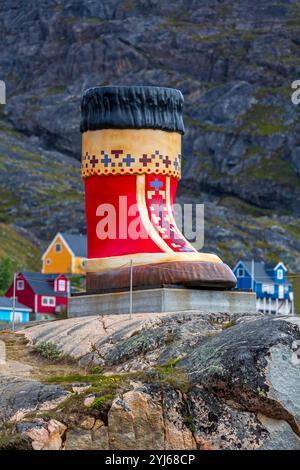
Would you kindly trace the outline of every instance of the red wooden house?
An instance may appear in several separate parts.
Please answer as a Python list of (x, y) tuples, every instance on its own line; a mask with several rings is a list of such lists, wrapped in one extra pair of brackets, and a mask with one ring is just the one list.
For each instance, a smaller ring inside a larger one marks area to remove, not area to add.
[[(68, 278), (65, 274), (44, 274), (33, 272), (21, 272), (17, 274), (15, 289), (17, 301), (31, 308), (34, 313), (34, 319), (51, 319), (55, 318), (62, 308), (67, 307), (68, 299), (68, 294), (70, 286), (70, 282)], [(7, 297), (13, 297), (13, 291), (14, 287), (12, 283), (5, 295)]]

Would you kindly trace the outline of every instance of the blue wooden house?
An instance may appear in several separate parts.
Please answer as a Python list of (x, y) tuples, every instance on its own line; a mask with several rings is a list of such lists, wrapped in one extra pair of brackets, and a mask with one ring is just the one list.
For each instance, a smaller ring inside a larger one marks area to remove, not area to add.
[(252, 289), (256, 294), (258, 311), (267, 312), (278, 314), (294, 314), (294, 302), (292, 286), (287, 279), (287, 269), (281, 261), (275, 265), (268, 265), (263, 262), (251, 261), (246, 261), (240, 260), (236, 265), (233, 270), (237, 280), (236, 288), (241, 289)]
[[(0, 321), (6, 321), (10, 322), (13, 321), (13, 299), (6, 297), (0, 297)], [(32, 309), (16, 301), (15, 304), (15, 312), (14, 317), (15, 323), (24, 322), (28, 322), (30, 319), (30, 314), (32, 311)]]

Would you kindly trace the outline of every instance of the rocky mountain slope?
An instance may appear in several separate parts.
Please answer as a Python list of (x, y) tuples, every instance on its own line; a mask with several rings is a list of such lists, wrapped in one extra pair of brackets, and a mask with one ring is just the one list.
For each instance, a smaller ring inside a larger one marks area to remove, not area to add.
[(300, 320), (296, 318), (241, 314), (232, 316), (225, 314), (218, 315), (195, 311), (172, 314), (135, 314), (131, 321), (127, 315), (84, 317), (46, 323), (23, 330), (24, 336), (2, 331), (0, 338), (7, 346), (7, 362), (0, 367), (0, 449), (116, 449), (121, 450), (144, 449), (154, 450), (167, 449), (237, 449), (300, 449), (299, 349)]
[(138, 84), (180, 87), (185, 97), (185, 123), (183, 179), (181, 185), (181, 201), (206, 202), (206, 234), (204, 250), (214, 250), (231, 264), (240, 256), (263, 257), (270, 261), (282, 258), (294, 272), (300, 270), (300, 232), (299, 228), (300, 208), (300, 108), (291, 103), (291, 82), (300, 78), (299, 34), (300, 16), (300, 0), (276, 1), (241, 0), (234, 2), (227, 0), (178, 0), (174, 2), (153, 0), (63, 1), (42, 0), (25, 2), (4, 0), (0, 6), (0, 78), (5, 80), (7, 87), (7, 104), (0, 107), (0, 169), (1, 221), (17, 230), (24, 227), (44, 245), (58, 229), (84, 231), (84, 213), (82, 189), (77, 161), (80, 157), (79, 110), (81, 92), (89, 86), (112, 84)]

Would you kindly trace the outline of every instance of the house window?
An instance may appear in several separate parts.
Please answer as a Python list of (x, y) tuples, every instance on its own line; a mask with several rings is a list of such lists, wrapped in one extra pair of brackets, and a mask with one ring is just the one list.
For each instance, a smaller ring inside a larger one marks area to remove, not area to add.
[(237, 272), (237, 277), (244, 277), (245, 273), (244, 269), (243, 268), (239, 268)]
[(283, 271), (282, 269), (278, 269), (277, 274), (277, 276), (278, 280), (282, 280), (283, 278)]
[(57, 243), (55, 246), (55, 251), (57, 252), (61, 252), (62, 251), (62, 247), (60, 243)]
[(280, 285), (279, 284), (278, 295), (279, 299), (284, 299), (284, 286)]
[(55, 306), (55, 297), (42, 297), (42, 306)]
[(10, 312), (10, 318), (11, 322), (19, 323), (22, 322), (22, 313), (20, 312), (16, 312), (16, 311), (14, 312)]
[(63, 292), (65, 291), (65, 280), (58, 280), (58, 291)]
[(17, 290), (24, 290), (24, 281), (22, 280), (18, 280), (17, 283)]
[(262, 287), (262, 292), (265, 293), (273, 295), (274, 293), (274, 286), (269, 284), (263, 284)]

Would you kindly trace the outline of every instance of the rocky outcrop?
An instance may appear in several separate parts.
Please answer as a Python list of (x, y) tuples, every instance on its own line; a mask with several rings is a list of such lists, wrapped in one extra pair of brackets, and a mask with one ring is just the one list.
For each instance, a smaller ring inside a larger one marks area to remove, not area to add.
[(162, 389), (153, 385), (152, 387), (140, 387), (126, 393), (121, 397), (114, 400), (108, 414), (108, 440), (110, 449), (122, 449), (126, 450), (135, 449), (173, 450), (196, 449), (196, 443), (191, 432), (187, 427), (184, 421), (186, 415), (184, 402), (180, 393), (168, 388)]
[[(92, 316), (68, 319), (66, 323), (60, 321), (42, 324), (20, 331), (29, 341), (32, 346), (42, 342), (54, 343), (62, 354), (70, 356), (79, 361), (79, 365), (86, 366), (97, 364), (104, 366), (115, 367), (118, 372), (148, 369), (151, 366), (184, 356), (194, 349), (196, 345), (202, 342), (207, 334), (213, 334), (221, 331), (222, 325), (234, 321), (239, 315), (232, 316), (227, 314), (208, 314), (197, 311), (192, 312), (152, 314), (135, 314), (132, 320), (126, 314), (118, 315)], [(240, 321), (244, 317), (240, 315)]]
[(300, 320), (288, 318), (275, 318), (246, 322), (233, 327), (206, 341), (192, 352), (179, 364), (186, 369), (191, 381), (196, 385), (189, 398), (197, 436), (207, 445), (219, 448), (295, 448), (300, 449), (299, 404), (298, 391), (300, 386), (299, 359)]
[(31, 422), (22, 422), (16, 426), (16, 430), (23, 436), (30, 438), (31, 444), (33, 450), (61, 450), (63, 447), (63, 439), (62, 439), (67, 428), (65, 425), (56, 420), (51, 419), (47, 422), (40, 418), (41, 419), (36, 419)]
[(91, 430), (80, 429), (80, 428), (73, 429), (68, 432), (66, 437), (65, 450), (76, 450), (80, 449), (89, 450), (109, 450), (108, 437), (108, 431), (106, 426), (100, 426), (102, 427)]
[[(91, 390), (87, 381), (72, 385), (73, 397), (77, 397), (71, 414), (62, 402), (57, 419), (66, 425), (61, 446), (67, 449), (185, 449), (300, 449), (300, 401), (298, 392), (300, 387), (300, 320), (296, 317), (280, 317), (256, 315), (211, 315), (198, 312), (186, 312), (174, 314), (137, 315), (130, 321), (128, 316), (87, 317), (33, 327), (24, 332), (31, 342), (50, 340), (65, 354), (71, 355), (83, 365), (101, 364), (103, 371), (98, 380), (103, 384), (97, 392), (96, 381)], [(92, 344), (88, 341), (89, 331), (93, 331)]]
[(185, 368), (192, 383), (199, 384), (207, 390), (224, 399), (234, 401), (237, 406), (249, 411), (259, 411), (271, 417), (286, 420), (297, 434), (300, 435), (300, 403), (298, 397), (298, 392), (300, 385), (300, 360), (295, 352), (297, 348), (300, 357), (300, 319), (292, 320), (288, 319), (275, 318), (243, 323), (227, 330), (198, 346), (182, 361), (177, 365)]
[(195, 386), (192, 391), (186, 394), (176, 391), (171, 386), (154, 384), (139, 386), (115, 399), (112, 404), (108, 413), (108, 421), (107, 425), (102, 424), (100, 428), (88, 430), (80, 428), (73, 429), (66, 433), (65, 449), (100, 449), (123, 450), (141, 449), (162, 450), (217, 450), (222, 449), (233, 450), (246, 449), (250, 450), (261, 449), (291, 449), (300, 450), (300, 439), (298, 433), (295, 433), (289, 423), (283, 419), (271, 418), (256, 411), (250, 412), (239, 406), (233, 401), (219, 399), (201, 386)]
[(50, 385), (42, 384), (36, 381), (23, 379), (19, 378), (20, 379), (0, 375), (0, 423), (8, 421), (19, 421), (27, 414), (31, 412), (51, 410), (57, 407), (59, 403), (63, 401), (68, 397), (69, 393), (56, 385)]

